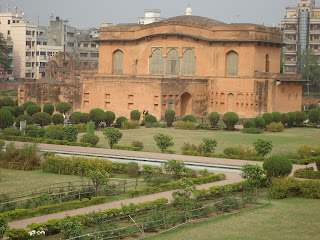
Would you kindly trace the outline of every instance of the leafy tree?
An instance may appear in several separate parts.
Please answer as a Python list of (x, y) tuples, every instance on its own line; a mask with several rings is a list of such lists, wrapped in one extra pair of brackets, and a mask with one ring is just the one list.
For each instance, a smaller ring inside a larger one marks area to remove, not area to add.
[(148, 114), (145, 118), (145, 123), (156, 123), (157, 122), (157, 118), (154, 116), (149, 114), (149, 116)]
[(303, 111), (299, 111), (297, 112), (296, 113), (296, 122), (297, 126), (301, 126), (304, 121), (308, 119), (308, 115)]
[(290, 127), (294, 127), (293, 126), (296, 121), (296, 117), (297, 118), (296, 112), (290, 112), (288, 113), (289, 119), (288, 126)]
[(179, 185), (181, 190), (172, 193), (173, 199), (173, 203), (181, 210), (187, 210), (194, 207), (197, 203), (196, 192), (196, 188), (192, 180), (191, 180), (187, 178), (181, 178), (183, 179), (179, 180)]
[(70, 104), (66, 102), (60, 102), (58, 105), (57, 103), (56, 110), (57, 111), (61, 113), (65, 113), (64, 114), (71, 110), (72, 107), (71, 104)]
[(166, 109), (165, 116), (165, 120), (167, 124), (168, 127), (172, 127), (172, 125), (175, 119), (175, 114), (176, 114), (174, 110), (170, 109), (168, 109), (167, 111)]
[(158, 147), (160, 148), (161, 152), (165, 152), (163, 151), (169, 147), (174, 146), (173, 138), (170, 136), (163, 133), (159, 133), (155, 135), (154, 136), (154, 140), (155, 140)]
[(34, 102), (32, 101), (28, 101), (26, 102), (22, 105), (25, 110), (26, 110), (28, 106), (33, 105), (38, 105)]
[(16, 119), (16, 127), (20, 128), (18, 127), (20, 127), (20, 122), (22, 121), (26, 121), (26, 124), (29, 125), (33, 124), (33, 118), (27, 114), (25, 114), (18, 116)]
[(14, 116), (15, 118), (19, 117), (19, 116), (24, 114), (24, 108), (21, 106), (15, 106), (14, 109)]
[(106, 111), (106, 118), (105, 123), (106, 121), (106, 126), (109, 127), (114, 121), (116, 117), (115, 113), (111, 111)]
[(52, 121), (55, 125), (59, 124), (63, 124), (64, 122), (64, 118), (62, 114), (54, 114), (52, 117)]
[(283, 156), (272, 156), (264, 160), (263, 167), (264, 170), (266, 170), (268, 179), (269, 178), (274, 177), (283, 177), (287, 176), (291, 173), (293, 166), (291, 161), (285, 157)]
[(260, 156), (264, 156), (271, 152), (273, 147), (272, 142), (267, 140), (259, 139), (253, 143), (253, 145), (256, 151)]
[(8, 111), (3, 109), (0, 109), (0, 128), (3, 129), (8, 128), (6, 127), (11, 127), (13, 125), (14, 121), (12, 114)]
[(134, 110), (132, 111), (131, 111), (130, 115), (130, 119), (134, 121), (139, 121), (140, 119), (141, 114), (138, 110)]
[(0, 218), (0, 236), (2, 236), (9, 228), (8, 223), (5, 218), (1, 217)]
[(43, 112), (45, 112), (51, 115), (52, 115), (54, 111), (54, 107), (52, 103), (45, 103), (43, 107)]
[(263, 176), (265, 173), (265, 172), (258, 164), (254, 165), (246, 164), (242, 167), (242, 173), (241, 175), (243, 179), (247, 180), (247, 182), (249, 185), (251, 187), (256, 189), (256, 196), (257, 194), (257, 188), (261, 187), (263, 178)]
[(318, 109), (313, 109), (309, 111), (309, 119), (311, 123), (316, 123), (320, 121), (320, 110)]
[(9, 58), (8, 55), (10, 53), (9, 49), (7, 45), (7, 43), (2, 33), (0, 33), (0, 68), (5, 72), (7, 72), (10, 68), (11, 63)]
[(120, 126), (123, 124), (121, 123), (129, 120), (125, 117), (121, 116), (116, 119), (116, 123), (119, 127)]
[(101, 186), (106, 184), (109, 180), (109, 174), (104, 172), (104, 173), (100, 171), (91, 171), (89, 174), (89, 178), (92, 182), (94, 187), (95, 192), (95, 196), (98, 196), (98, 193), (99, 189)]
[(214, 129), (218, 123), (220, 118), (220, 114), (216, 112), (212, 112), (208, 117), (208, 118), (210, 122), (210, 124)]
[(26, 111), (29, 116), (33, 116), (36, 112), (37, 113), (41, 112), (41, 107), (37, 105), (31, 105), (27, 107)]
[(99, 137), (93, 134), (86, 134), (82, 136), (80, 140), (80, 142), (87, 143), (89, 143), (93, 145), (94, 146), (96, 146), (97, 145), (99, 141)]
[(138, 176), (140, 167), (139, 167), (138, 163), (134, 162), (131, 162), (127, 164), (126, 168), (127, 174), (128, 172), (129, 177), (133, 178), (137, 178)]
[(89, 114), (90, 116), (91, 122), (92, 120), (95, 124), (95, 125), (97, 129), (100, 123), (105, 121), (106, 117), (106, 114), (102, 109), (98, 108), (94, 108), (96, 109), (92, 109)]
[(81, 121), (82, 113), (80, 112), (74, 112), (70, 115), (69, 120), (71, 123), (72, 124), (79, 124)]
[(278, 112), (274, 112), (272, 113), (273, 121), (274, 122), (280, 122), (281, 120), (281, 114)]
[(304, 65), (304, 69), (302, 73), (303, 77), (303, 79), (309, 80), (311, 83), (312, 84), (319, 84), (320, 82), (320, 67), (318, 63), (318, 58), (315, 54), (313, 49), (308, 48), (308, 49), (305, 50), (302, 55), (302, 61)]
[(217, 148), (217, 140), (212, 138), (203, 138), (203, 140), (202, 149), (204, 153), (209, 153), (213, 154), (215, 151), (216, 146)]
[(52, 119), (50, 115), (50, 114), (42, 112), (37, 112), (39, 113), (36, 113), (32, 116), (34, 123), (39, 124), (41, 127), (46, 126), (51, 124)]
[(63, 126), (62, 133), (63, 131), (64, 140), (70, 141), (71, 142), (75, 142), (77, 140), (77, 136), (79, 132), (77, 127), (73, 125), (68, 125), (64, 127)]
[(265, 121), (265, 124), (268, 125), (272, 122), (273, 122), (273, 115), (270, 113), (264, 113), (262, 116), (262, 117)]
[[(12, 98), (8, 97), (4, 97), (2, 100), (2, 102), (3, 106), (7, 106), (14, 107), (14, 102)], [(1, 62), (1, 58), (0, 56), (0, 60)]]
[(317, 105), (313, 103), (309, 105), (309, 110), (316, 109), (317, 109)]
[(15, 112), (14, 107), (8, 106), (4, 106), (0, 109), (5, 110), (9, 111), (14, 117)]
[(80, 221), (79, 222), (77, 217), (71, 217), (67, 215), (65, 218), (64, 217), (60, 223), (60, 226), (59, 226), (61, 233), (65, 233), (64, 234), (65, 239), (68, 239), (72, 237), (76, 237), (82, 234), (83, 225)]
[(235, 125), (239, 120), (239, 116), (235, 113), (233, 112), (229, 112), (225, 114), (224, 113), (223, 119), (222, 119), (226, 126), (228, 131), (232, 131)]
[(255, 128), (256, 126), (255, 121), (251, 119), (244, 121), (243, 126), (245, 128)]
[(285, 127), (287, 123), (288, 124), (289, 124), (290, 118), (290, 116), (286, 113), (282, 113), (281, 116), (281, 122)]
[(90, 115), (87, 113), (82, 113), (80, 122), (83, 123), (88, 123), (90, 120)]
[(168, 161), (164, 163), (164, 168), (166, 172), (166, 173), (174, 175), (174, 177), (179, 179), (182, 176), (186, 169), (185, 164), (183, 161), (172, 160), (168, 160)]
[(119, 142), (123, 134), (117, 129), (113, 127), (110, 127), (106, 128), (103, 132), (103, 133), (106, 137), (107, 138), (111, 149), (113, 149), (113, 146)]
[(188, 121), (189, 122), (196, 122), (196, 119), (194, 115), (187, 115), (185, 116), (184, 116), (182, 120), (186, 122)]
[(261, 117), (256, 117), (254, 120), (256, 127), (256, 128), (260, 128), (261, 129), (265, 128), (266, 124), (265, 120)]

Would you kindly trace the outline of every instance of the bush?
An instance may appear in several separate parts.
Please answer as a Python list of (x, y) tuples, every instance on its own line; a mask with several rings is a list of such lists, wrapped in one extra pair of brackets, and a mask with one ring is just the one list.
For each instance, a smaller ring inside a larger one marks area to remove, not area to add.
[(71, 114), (69, 118), (70, 123), (73, 124), (77, 124), (81, 123), (81, 121), (82, 113), (80, 112), (75, 112), (71, 113)]
[(309, 105), (309, 110), (317, 109), (317, 105), (314, 103), (313, 103)]
[(262, 116), (262, 117), (265, 121), (265, 124), (268, 125), (272, 122), (273, 122), (273, 117), (271, 113), (264, 113)]
[(80, 142), (85, 143), (89, 143), (93, 145), (94, 146), (96, 146), (97, 145), (99, 141), (99, 137), (93, 134), (86, 134), (82, 136), (80, 140)]
[(43, 112), (45, 112), (51, 115), (52, 115), (54, 111), (54, 107), (52, 103), (45, 103), (43, 107)]
[(120, 128), (122, 126), (122, 122), (128, 121), (129, 120), (125, 117), (121, 116), (116, 119), (116, 123)]
[(116, 116), (114, 112), (110, 111), (106, 111), (106, 118), (105, 123), (106, 121), (106, 126), (108, 127), (112, 124), (113, 124), (114, 121)]
[(9, 97), (4, 97), (2, 100), (2, 102), (3, 106), (7, 106), (14, 107), (15, 106), (14, 103), (13, 99)]
[(2, 129), (7, 128), (12, 126), (14, 122), (12, 114), (8, 111), (6, 110), (0, 109), (0, 128)]
[(277, 123), (281, 121), (281, 114), (278, 112), (274, 112), (272, 113), (273, 121), (274, 122), (276, 122)]
[(255, 128), (256, 126), (255, 121), (251, 119), (249, 120), (244, 121), (243, 126), (245, 128)]
[(52, 117), (52, 121), (55, 125), (59, 124), (63, 124), (64, 122), (64, 116), (61, 114), (54, 114)]
[(118, 130), (112, 127), (107, 127), (109, 128), (104, 129), (103, 134), (106, 135), (106, 139), (107, 137), (111, 150), (113, 147), (113, 146), (119, 142), (123, 134)]
[(133, 121), (139, 121), (140, 119), (141, 114), (138, 110), (134, 110), (132, 111), (131, 111), (130, 115), (130, 119)]
[(14, 108), (14, 117), (16, 118), (24, 114), (24, 108), (21, 106), (17, 106), (15, 107)]
[(33, 118), (30, 116), (26, 114), (23, 114), (16, 118), (16, 127), (19, 128), (20, 128), (20, 122), (22, 121), (26, 121), (26, 124), (29, 125), (33, 124)]
[(178, 122), (174, 122), (173, 125), (173, 127), (176, 129), (183, 129), (190, 130), (194, 130), (198, 127), (197, 126), (195, 122), (176, 121)]
[(290, 119), (289, 120), (288, 125), (289, 127), (293, 127), (293, 126), (296, 121), (296, 116), (297, 118), (296, 112), (289, 112), (288, 114)]
[(261, 134), (265, 131), (263, 129), (257, 128), (243, 128), (242, 131), (242, 133), (249, 134)]
[(228, 131), (232, 131), (235, 125), (239, 120), (239, 116), (235, 113), (233, 112), (229, 112), (225, 114), (224, 113), (223, 119), (222, 119), (226, 126)]
[(301, 169), (297, 169), (294, 173), (294, 177), (298, 178), (311, 179), (320, 179), (320, 171), (314, 171), (314, 169), (312, 166), (311, 168)]
[(78, 129), (76, 126), (72, 125), (68, 125), (64, 127), (63, 128), (62, 130), (64, 138), (63, 139), (68, 141), (71, 142), (75, 142), (77, 140), (78, 132), (79, 134)]
[(98, 128), (98, 127), (100, 124), (100, 123), (105, 121), (106, 119), (106, 114), (103, 110), (99, 108), (94, 108), (96, 109), (92, 109), (89, 114), (90, 116), (90, 120), (94, 122), (95, 123), (95, 127)]
[(245, 148), (239, 145), (240, 146), (233, 147), (229, 147), (224, 150), (224, 154), (232, 158), (233, 156), (239, 159), (243, 159), (256, 160), (258, 159), (257, 154), (258, 153), (253, 150), (248, 148)]
[(34, 102), (32, 101), (28, 101), (26, 102), (22, 105), (24, 109), (25, 110), (26, 110), (28, 106), (33, 105), (38, 105)]
[(196, 117), (195, 119), (194, 115), (187, 115), (185, 116), (184, 116), (182, 120), (186, 122), (192, 122), (196, 123)]
[(56, 111), (57, 111), (61, 113), (65, 114), (70, 111), (72, 107), (71, 104), (70, 104), (66, 102), (62, 102), (58, 103), (56, 107)]
[(81, 133), (86, 133), (87, 131), (87, 125), (83, 123), (78, 124), (74, 125), (78, 128), (78, 132)]
[(37, 113), (41, 112), (41, 107), (37, 105), (30, 105), (32, 106), (28, 106), (26, 110), (26, 111), (29, 116), (33, 116), (36, 112)]
[(259, 139), (253, 143), (253, 145), (256, 151), (260, 156), (264, 156), (271, 152), (273, 147), (272, 142), (267, 140)]
[(316, 123), (320, 121), (320, 110), (318, 109), (311, 109), (313, 110), (309, 111), (309, 121), (312, 123)]
[(283, 156), (272, 156), (264, 160), (263, 165), (263, 169), (267, 171), (267, 175), (269, 179), (270, 178), (275, 177), (275, 178), (280, 177), (284, 177), (288, 176), (291, 172), (293, 167), (292, 164), (292, 162), (287, 158)]
[(139, 163), (134, 162), (130, 162), (126, 167), (126, 170), (129, 176), (129, 177), (133, 178), (137, 178), (139, 174), (139, 170), (140, 168), (138, 164)]
[(164, 149), (163, 153), (170, 154), (176, 154), (176, 151), (169, 149)]
[(282, 123), (278, 122), (274, 122), (270, 123), (270, 124), (266, 126), (267, 131), (270, 132), (282, 132), (284, 129), (284, 127)]
[(228, 156), (237, 156), (239, 154), (239, 150), (237, 148), (233, 147), (228, 147), (224, 149), (223, 153)]
[(200, 123), (197, 127), (197, 129), (209, 130), (210, 129), (210, 125), (207, 123)]
[(139, 151), (141, 150), (137, 147), (123, 145), (115, 144), (113, 147), (113, 149), (121, 150), (134, 151)]
[(209, 116), (208, 117), (208, 118), (210, 122), (210, 124), (212, 128), (216, 128), (216, 127), (218, 123), (220, 118), (220, 114), (216, 112), (211, 112)]
[(22, 130), (25, 132), (25, 136), (27, 137), (36, 138), (43, 138), (45, 134), (45, 132), (46, 132), (44, 128), (41, 128), (37, 126), (32, 125), (28, 125)]
[(172, 125), (175, 119), (175, 114), (176, 114), (174, 110), (170, 109), (168, 109), (167, 111), (166, 109), (165, 116), (165, 120), (167, 124), (168, 127), (172, 127)]
[(34, 123), (39, 124), (41, 127), (46, 126), (51, 124), (52, 119), (50, 115), (50, 114), (42, 112), (37, 112), (39, 113), (36, 113), (32, 116)]
[(10, 127), (11, 128), (6, 128), (1, 131), (2, 134), (6, 135), (17, 136), (21, 136), (21, 132), (20, 130), (16, 128)]
[(203, 138), (203, 140), (202, 149), (203, 153), (208, 153), (213, 154), (215, 151), (216, 146), (217, 148), (217, 140), (212, 138)]
[(316, 160), (316, 162), (317, 170), (320, 171), (320, 159)]
[(47, 139), (63, 140), (64, 136), (62, 131), (60, 130), (49, 130), (51, 131), (46, 131), (45, 135), (43, 136)]
[(123, 121), (121, 124), (121, 129), (125, 130), (130, 129), (136, 129), (140, 128), (140, 125), (138, 121)]
[(308, 117), (306, 113), (302, 111), (298, 111), (297, 113), (296, 111), (296, 122), (297, 126), (301, 126), (304, 121), (307, 120)]
[(31, 236), (30, 236), (28, 231), (24, 229), (20, 228), (19, 229), (15, 228), (10, 228), (12, 229), (7, 230), (4, 235), (6, 237), (7, 237), (11, 240), (27, 240), (31, 239)]
[(256, 117), (254, 120), (256, 127), (256, 128), (260, 128), (261, 129), (265, 128), (266, 124), (265, 120), (263, 119), (265, 118), (260, 117)]
[(131, 146), (138, 148), (139, 148), (139, 151), (142, 151), (144, 147), (144, 144), (142, 142), (138, 141), (133, 141), (131, 144)]
[(149, 122), (145, 124), (145, 127), (148, 128), (158, 128), (162, 125), (158, 122), (152, 123)]
[(170, 136), (163, 133), (159, 133), (154, 135), (154, 139), (156, 143), (156, 144), (159, 148), (162, 151), (160, 152), (164, 152), (165, 149), (168, 149), (168, 147), (174, 146), (173, 138)]
[(285, 124), (289, 124), (290, 118), (290, 117), (287, 113), (283, 113), (282, 115), (281, 113), (281, 123), (285, 126), (287, 125)]
[(302, 159), (307, 159), (313, 157), (320, 156), (320, 148), (311, 145), (303, 144), (298, 147), (297, 152), (298, 156)]
[(89, 122), (90, 120), (90, 115), (87, 113), (82, 113), (81, 116), (80, 121), (81, 123), (85, 123), (85, 124)]
[(9, 111), (12, 115), (13, 117), (15, 113), (14, 107), (4, 106), (0, 109)]
[(156, 123), (157, 122), (157, 118), (154, 116), (149, 114), (149, 116), (148, 114), (145, 118), (145, 123)]
[(86, 124), (87, 128), (87, 132), (86, 130), (87, 134), (94, 134), (94, 130), (95, 126), (93, 122), (89, 122)]

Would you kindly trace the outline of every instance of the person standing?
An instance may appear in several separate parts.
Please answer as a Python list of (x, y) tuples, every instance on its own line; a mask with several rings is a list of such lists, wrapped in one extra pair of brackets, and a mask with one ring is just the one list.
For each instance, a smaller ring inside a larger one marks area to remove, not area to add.
[(143, 109), (143, 121), (145, 121), (146, 113), (145, 109), (144, 111)]

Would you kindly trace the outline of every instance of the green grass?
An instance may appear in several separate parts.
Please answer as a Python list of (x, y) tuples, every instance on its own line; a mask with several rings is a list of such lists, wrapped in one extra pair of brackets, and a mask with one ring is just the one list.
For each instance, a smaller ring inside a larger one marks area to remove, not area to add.
[[(254, 135), (256, 134), (244, 134), (240, 132), (229, 132), (221, 130), (220, 131), (204, 130), (180, 130), (172, 128), (149, 128), (141, 127), (140, 129), (128, 130), (120, 130), (123, 132), (123, 136), (119, 144), (124, 145), (130, 145), (134, 141), (141, 141), (144, 145), (144, 151), (151, 152), (160, 152), (155, 143), (153, 136), (157, 133), (161, 132), (172, 136), (175, 144), (171, 149), (175, 150), (177, 154), (181, 154), (181, 148), (184, 142), (189, 142), (195, 144), (200, 144), (205, 136), (217, 139), (218, 143), (216, 153), (222, 153), (225, 147), (241, 145), (247, 147), (252, 147), (253, 142), (259, 138), (261, 138), (272, 141), (273, 145), (273, 149), (272, 154), (295, 152), (298, 146), (302, 144), (307, 144), (320, 146), (320, 129), (310, 128), (296, 128), (286, 129), (282, 132), (278, 133), (270, 133), (266, 132), (262, 134)], [(99, 136), (100, 140), (98, 147), (110, 148), (104, 136), (101, 131), (94, 132)]]
[(269, 205), (255, 210), (249, 211), (234, 215), (226, 216), (211, 220), (181, 227), (175, 230), (152, 237), (147, 239), (154, 240), (165, 240), (169, 239), (180, 240), (190, 239), (197, 240), (213, 239), (226, 240), (243, 240), (248, 239), (263, 240), (267, 240), (271, 239), (276, 240), (298, 240), (302, 239), (307, 240), (320, 239), (319, 225), (320, 219), (320, 200), (312, 199), (292, 198), (294, 199), (287, 199), (274, 201)]

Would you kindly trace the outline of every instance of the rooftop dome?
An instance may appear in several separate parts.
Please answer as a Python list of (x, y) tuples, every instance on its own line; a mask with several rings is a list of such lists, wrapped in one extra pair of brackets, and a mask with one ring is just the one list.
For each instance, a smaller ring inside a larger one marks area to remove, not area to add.
[(204, 17), (199, 16), (187, 15), (181, 15), (183, 16), (178, 16), (163, 20), (162, 22), (178, 22), (195, 23), (204, 25), (215, 26), (222, 26), (227, 25), (227, 24), (216, 20)]

